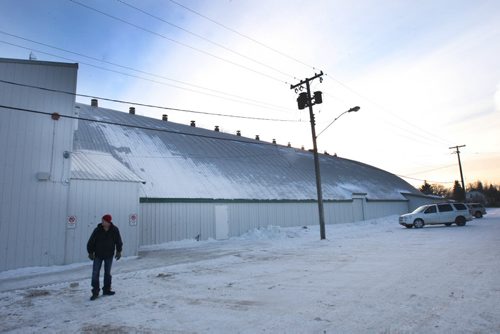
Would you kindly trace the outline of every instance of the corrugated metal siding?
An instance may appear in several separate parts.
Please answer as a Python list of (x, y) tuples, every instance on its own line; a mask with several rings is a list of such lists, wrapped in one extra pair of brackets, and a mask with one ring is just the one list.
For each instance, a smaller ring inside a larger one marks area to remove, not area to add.
[[(339, 202), (325, 202), (324, 204), (325, 224), (349, 223), (354, 221), (353, 212), (353, 201), (341, 201)], [(319, 216), (318, 212), (317, 203), (314, 204), (315, 210), (315, 215), (312, 220), (313, 220), (312, 224), (319, 224)]]
[(443, 201), (443, 198), (437, 198), (434, 196), (415, 195), (411, 194), (404, 194), (407, 199), (408, 197), (408, 207), (406, 212), (411, 212), (420, 206), (427, 204), (434, 203), (438, 203)]
[(141, 218), (140, 214), (136, 225), (130, 225), (129, 218), (130, 214), (139, 214), (139, 199), (138, 195), (139, 187), (137, 182), (120, 182), (104, 181), (82, 180), (71, 180), (68, 213), (68, 215), (77, 217), (77, 222), (74, 228), (66, 228), (66, 240), (65, 263), (81, 262), (87, 260), (86, 244), (93, 230), (101, 221), (101, 217), (108, 213), (112, 215), (114, 224), (119, 228), (124, 243), (123, 254), (125, 256), (137, 255), (139, 240), (139, 230), (141, 227)]
[[(63, 151), (72, 151), (72, 144), (74, 121), (64, 118), (54, 121), (48, 116), (0, 108), (0, 193), (0, 270), (12, 269), (26, 266), (44, 266), (64, 263), (64, 228), (66, 217), (70, 161), (63, 158)], [(64, 65), (0, 59), (0, 79), (74, 92), (76, 85), (76, 65)], [(72, 115), (74, 111), (74, 96), (54, 93), (0, 83), (0, 104), (12, 107), (27, 108), (49, 113), (56, 112), (65, 115)], [(39, 172), (51, 173), (48, 181), (38, 181), (35, 174)]]
[[(319, 219), (317, 203), (313, 202), (233, 202), (229, 201), (197, 202), (168, 201), (156, 203), (152, 202), (140, 204), (141, 215), (143, 224), (141, 230), (140, 245), (150, 245), (195, 238), (199, 235), (202, 240), (216, 237), (216, 206), (226, 206), (229, 214), (229, 237), (239, 236), (253, 229), (271, 226), (291, 227), (296, 226), (307, 226), (319, 224)], [(353, 212), (354, 201), (324, 202), (325, 218), (325, 224), (349, 223), (357, 220)], [(396, 201), (384, 202), (379, 201), (370, 203), (365, 203), (366, 211), (362, 213), (360, 220), (376, 218), (394, 214), (404, 210), (407, 204), (405, 201)]]
[(367, 213), (365, 219), (372, 219), (386, 216), (399, 214), (403, 214), (408, 212), (408, 205), (407, 201), (402, 201), (398, 202), (392, 201), (388, 202), (378, 201), (367, 201), (366, 204), (367, 209)]
[(313, 203), (249, 203), (233, 204), (229, 205), (230, 236), (238, 236), (245, 233), (250, 230), (272, 225), (285, 227), (296, 226), (311, 225), (318, 214), (317, 205)]
[(151, 245), (187, 239), (194, 239), (199, 235), (203, 239), (215, 238), (214, 213), (214, 205), (205, 203), (140, 203), (140, 213), (143, 224), (140, 231), (140, 245)]

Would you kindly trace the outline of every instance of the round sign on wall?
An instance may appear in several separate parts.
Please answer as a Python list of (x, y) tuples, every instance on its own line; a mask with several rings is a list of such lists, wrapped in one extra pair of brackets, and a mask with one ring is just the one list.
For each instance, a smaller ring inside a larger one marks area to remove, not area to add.
[(138, 215), (134, 213), (129, 215), (129, 224), (132, 226), (138, 225), (137, 224)]
[(76, 226), (77, 221), (77, 217), (73, 215), (67, 217), (67, 228), (75, 228)]

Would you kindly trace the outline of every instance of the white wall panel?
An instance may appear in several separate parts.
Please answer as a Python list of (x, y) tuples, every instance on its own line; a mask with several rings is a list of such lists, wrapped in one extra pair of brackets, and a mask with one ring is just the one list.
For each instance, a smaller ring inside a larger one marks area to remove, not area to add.
[(173, 203), (140, 203), (140, 210), (143, 224), (140, 231), (140, 245), (146, 245), (159, 244), (167, 242), (188, 239), (194, 239), (199, 235), (200, 239), (215, 238), (215, 205), (206, 203)]
[[(71, 151), (74, 125), (74, 120), (63, 118), (55, 121), (48, 115), (36, 114), (4, 107), (0, 109), (0, 219), (0, 270), (13, 269), (28, 266), (44, 266), (64, 263), (64, 231), (67, 203), (69, 173), (70, 167), (68, 159), (63, 158), (63, 151)], [(40, 86), (72, 92), (76, 89), (77, 65), (68, 64), (24, 61), (0, 60), (0, 79), (30, 85)], [(74, 96), (12, 85), (0, 82), (0, 105), (50, 113), (57, 112), (62, 115), (74, 115)], [(43, 181), (37, 180), (36, 175), (39, 171), (50, 173), (50, 179)]]
[(367, 213), (365, 219), (372, 219), (392, 215), (407, 213), (408, 207), (408, 203), (405, 201), (386, 201), (388, 202), (380, 201), (367, 201), (366, 205), (367, 209)]
[[(285, 227), (314, 225), (319, 224), (318, 203), (310, 202), (233, 202), (229, 201), (225, 202), (216, 201), (212, 202), (178, 202), (165, 200), (155, 203), (149, 202), (140, 204), (142, 222), (140, 234), (140, 245), (151, 245), (186, 239), (194, 239), (198, 234), (203, 241), (209, 238), (216, 238), (216, 207), (223, 205), (228, 207), (229, 237), (239, 236), (250, 230), (271, 225)], [(353, 222), (355, 218), (353, 212), (353, 201), (342, 201), (338, 202), (324, 202), (325, 224), (332, 224)], [(386, 202), (378, 201), (365, 203), (366, 211), (362, 213), (365, 219), (370, 219), (398, 213), (407, 205), (405, 201), (394, 201)]]

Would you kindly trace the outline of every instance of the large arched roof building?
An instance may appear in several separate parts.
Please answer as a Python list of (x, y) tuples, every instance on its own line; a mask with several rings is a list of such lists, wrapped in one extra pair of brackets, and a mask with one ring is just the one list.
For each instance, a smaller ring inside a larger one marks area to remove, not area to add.
[[(272, 225), (285, 226), (317, 225), (319, 220), (313, 156), (311, 152), (225, 133), (164, 121), (75, 102), (78, 64), (0, 58), (0, 154), (2, 158), (0, 165), (0, 251), (0, 270), (31, 266), (58, 265), (86, 260), (86, 243), (90, 234), (104, 213), (110, 213), (121, 230), (125, 245), (124, 255), (136, 255), (141, 246), (185, 239), (222, 239), (242, 234), (251, 229)], [(351, 222), (406, 212), (421, 203), (432, 201), (397, 176), (366, 164), (333, 156), (321, 155), (320, 159), (326, 224)]]
[[(313, 157), (311, 152), (234, 135), (121, 112), (77, 103), (80, 120), (75, 136), (74, 149), (108, 153), (146, 182), (141, 187), (140, 197), (147, 198), (219, 199), (236, 200), (313, 200), (317, 198)], [(395, 175), (380, 169), (355, 161), (328, 155), (319, 155), (324, 200), (351, 200), (353, 193), (364, 193), (368, 200), (406, 200), (405, 194), (421, 194), (414, 187)]]

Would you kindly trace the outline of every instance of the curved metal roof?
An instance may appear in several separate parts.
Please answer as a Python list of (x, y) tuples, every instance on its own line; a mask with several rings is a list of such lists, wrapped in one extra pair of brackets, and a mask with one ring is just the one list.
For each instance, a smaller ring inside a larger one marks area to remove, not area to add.
[[(80, 119), (75, 134), (74, 151), (87, 150), (109, 153), (146, 183), (142, 186), (141, 197), (271, 200), (317, 200), (313, 155), (311, 152), (219, 132), (189, 126), (77, 103)], [(321, 174), (324, 199), (351, 199), (353, 193), (366, 193), (367, 199), (382, 200), (405, 200), (401, 193), (421, 194), (415, 188), (397, 176), (377, 168), (359, 162), (328, 155), (320, 155)]]

